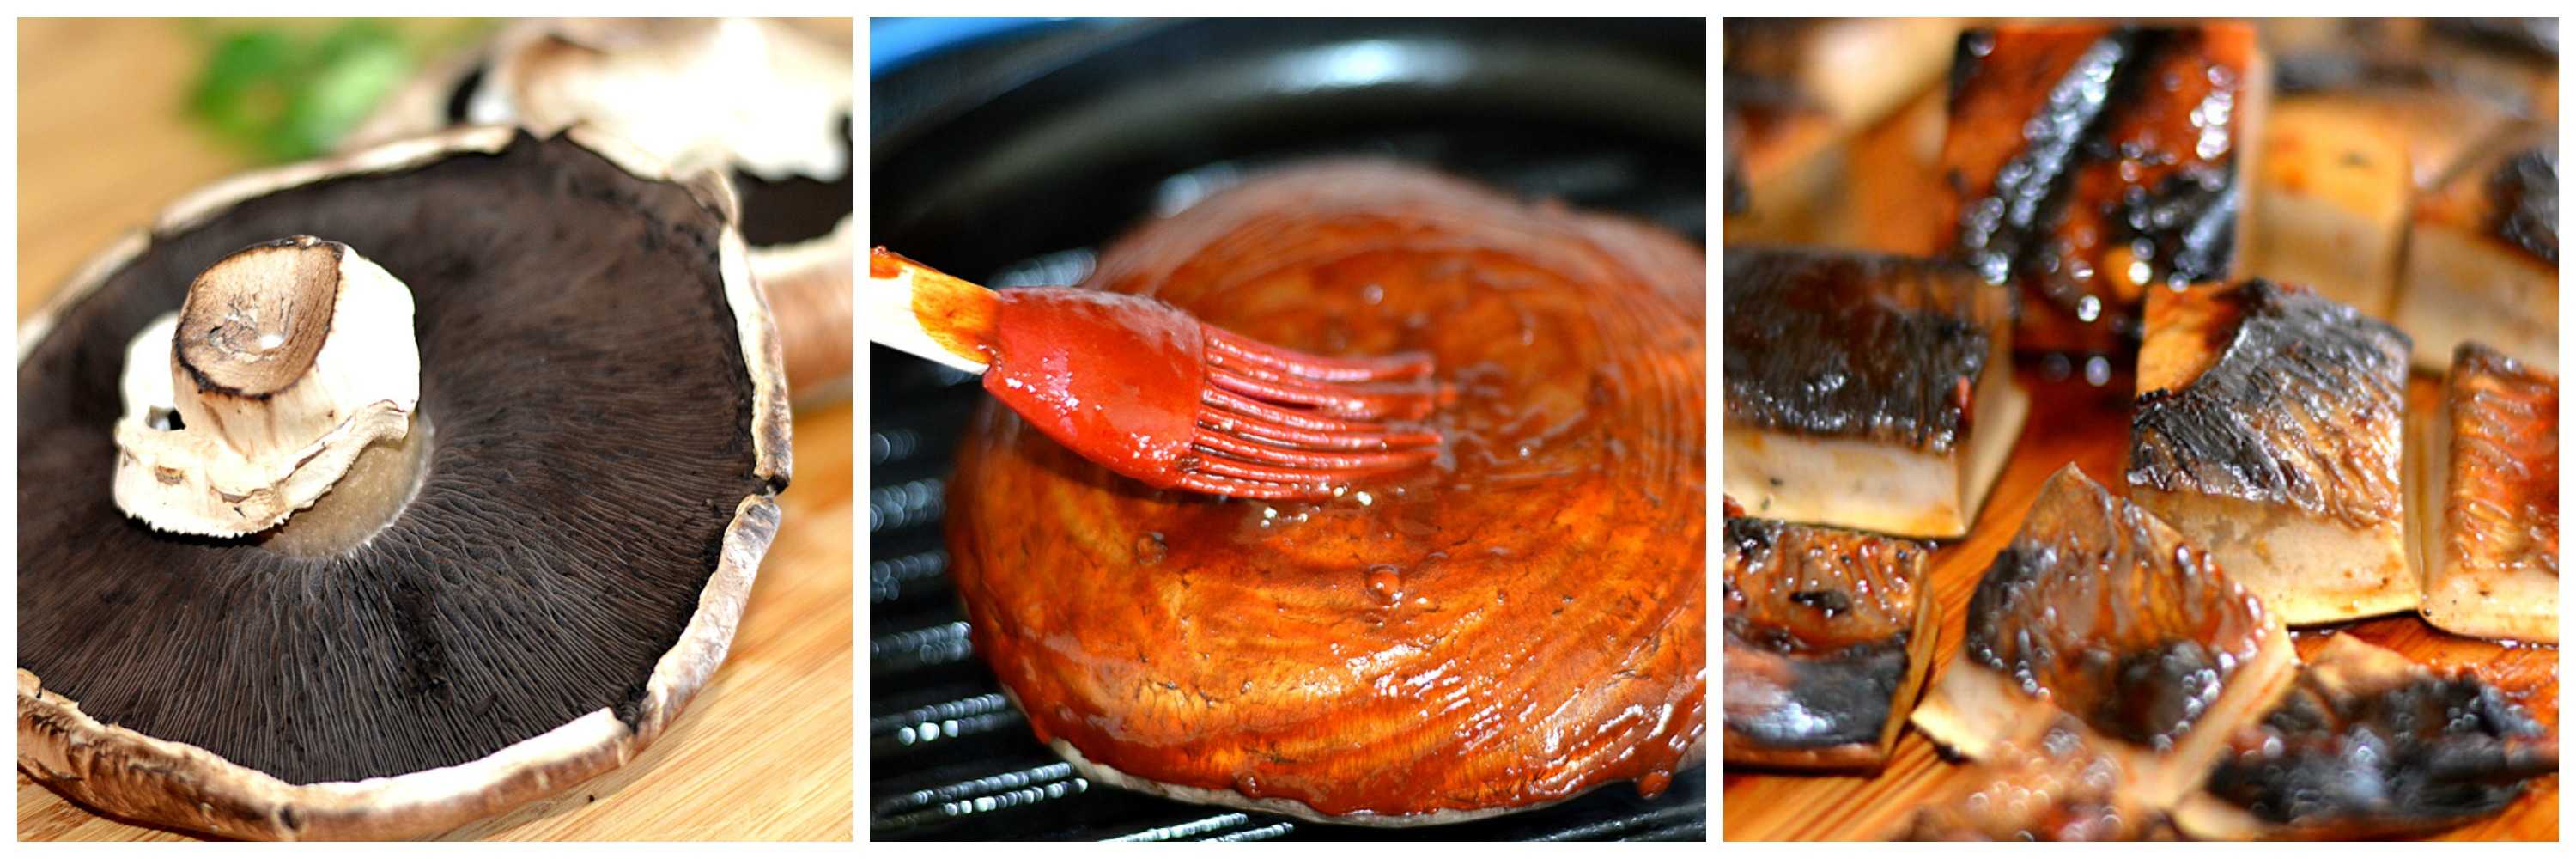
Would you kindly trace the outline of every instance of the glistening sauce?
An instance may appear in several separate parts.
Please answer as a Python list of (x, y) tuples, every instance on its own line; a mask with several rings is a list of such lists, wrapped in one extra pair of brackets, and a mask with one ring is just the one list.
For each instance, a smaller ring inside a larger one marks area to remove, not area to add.
[(1326, 815), (1394, 815), (1532, 806), (1626, 779), (1656, 793), (1696, 754), (1705, 729), (1704, 255), (1680, 239), (1636, 224), (1517, 204), (1455, 181), (1388, 166), (1345, 164), (1297, 170), (1254, 182), (1136, 232), (1107, 253), (1089, 286), (1153, 295), (1253, 339), (1332, 355), (1430, 350), (1456, 396), (1432, 421), (1445, 438), (1435, 466), (1362, 482), (1328, 503), (1270, 504), (1157, 492), (1088, 464), (988, 403), (963, 450), (949, 505), (955, 572), (983, 654), (1046, 740), (1067, 742), (1091, 760), (1153, 782), (1301, 802)]

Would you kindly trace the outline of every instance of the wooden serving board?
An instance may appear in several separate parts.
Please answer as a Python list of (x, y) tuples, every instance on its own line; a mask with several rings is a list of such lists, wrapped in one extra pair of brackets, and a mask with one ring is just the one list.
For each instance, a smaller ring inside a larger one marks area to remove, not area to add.
[[(2070, 461), (2115, 493), (2122, 493), (2134, 383), (2127, 375), (2115, 375), (2097, 387), (2078, 375), (2054, 381), (2026, 366), (2019, 373), (2033, 395), (2033, 413), (2007, 466), (1966, 538), (1937, 548), (1932, 560), (1932, 593), (1940, 613), (1933, 674), (1950, 659), (1965, 634), (1965, 609), (1987, 565), (2012, 537), (2048, 476)], [(1876, 840), (1901, 834), (1918, 807), (1950, 797), (1961, 789), (1967, 764), (1946, 762), (1928, 739), (1908, 726), (1884, 771), (1874, 775), (1813, 775), (1728, 767), (1722, 774), (1723, 836), (1728, 840)], [(2558, 651), (2552, 646), (2517, 646), (2451, 635), (2408, 615), (2295, 632), (2301, 656), (2313, 653), (2332, 634), (2353, 634), (2436, 667), (2469, 666), (2489, 682), (2512, 694), (2554, 731), (2558, 723)], [(2499, 815), (2444, 833), (2450, 839), (2555, 840), (2558, 836), (2558, 777), (2535, 781), (2535, 788)], [(2418, 375), (2408, 392), (2412, 409), (2429, 409), (2438, 402), (2439, 382)]]
[[(780, 499), (783, 524), (762, 566), (726, 663), (674, 727), (634, 762), (544, 801), (446, 834), (451, 839), (850, 840), (853, 836), (853, 406), (844, 400), (798, 406), (793, 426), (794, 480)], [(179, 24), (167, 20), (26, 20), (20, 22), (19, 317), (34, 313), (79, 264), (125, 230), (144, 224), (176, 197), (212, 180), (252, 166), (182, 120), (181, 104), (202, 53)], [(18, 828), (22, 840), (178, 840), (185, 836), (102, 818), (34, 782), (18, 773)], [(101, 80), (114, 82), (112, 97), (102, 97)], [(830, 23), (846, 37), (849, 19)]]

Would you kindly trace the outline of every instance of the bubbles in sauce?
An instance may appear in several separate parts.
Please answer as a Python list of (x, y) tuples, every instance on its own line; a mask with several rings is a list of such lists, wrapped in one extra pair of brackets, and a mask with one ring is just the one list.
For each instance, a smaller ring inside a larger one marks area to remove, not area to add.
[(1380, 603), (1391, 606), (1402, 602), (1404, 583), (1402, 569), (1390, 564), (1380, 564), (1369, 567), (1366, 573), (1366, 584), (1369, 591)]

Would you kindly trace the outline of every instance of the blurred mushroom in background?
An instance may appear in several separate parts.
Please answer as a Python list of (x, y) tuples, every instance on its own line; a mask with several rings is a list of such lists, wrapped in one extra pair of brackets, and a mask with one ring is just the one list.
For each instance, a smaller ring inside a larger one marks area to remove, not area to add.
[(854, 249), (852, 209), (853, 72), (846, 29), (809, 28), (773, 19), (538, 19), (511, 22), (468, 50), (434, 63), (385, 102), (345, 140), (344, 147), (363, 147), (456, 124), (516, 124), (542, 136), (579, 123), (621, 138), (678, 169), (705, 167), (729, 171), (741, 200), (741, 225), (755, 278), (775, 307), (791, 387), (800, 401), (846, 397), (852, 358), (850, 323)]

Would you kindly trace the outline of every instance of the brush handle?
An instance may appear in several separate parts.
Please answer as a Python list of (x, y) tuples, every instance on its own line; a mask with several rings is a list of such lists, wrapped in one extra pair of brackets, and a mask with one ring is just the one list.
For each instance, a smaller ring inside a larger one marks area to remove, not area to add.
[(871, 250), (867, 289), (862, 291), (864, 309), (860, 315), (867, 325), (870, 341), (970, 373), (981, 374), (987, 370), (996, 334), (998, 295), (991, 290), (945, 274), (879, 247)]

